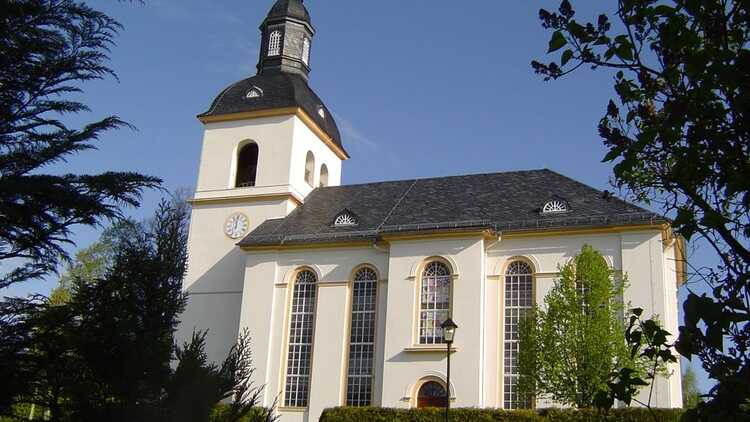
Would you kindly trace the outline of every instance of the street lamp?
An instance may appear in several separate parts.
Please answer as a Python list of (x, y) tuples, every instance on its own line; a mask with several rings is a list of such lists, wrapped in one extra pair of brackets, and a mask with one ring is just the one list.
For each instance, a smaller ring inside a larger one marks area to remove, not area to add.
[(450, 317), (441, 324), (441, 328), (443, 329), (443, 335), (447, 348), (447, 364), (446, 397), (445, 420), (447, 422), (449, 421), (450, 397), (450, 360), (451, 346), (454, 340), (455, 332), (458, 327)]

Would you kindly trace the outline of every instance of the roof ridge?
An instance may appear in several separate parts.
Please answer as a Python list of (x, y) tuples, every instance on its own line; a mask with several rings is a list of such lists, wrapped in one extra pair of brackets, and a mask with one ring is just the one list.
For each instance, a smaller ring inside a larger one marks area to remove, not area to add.
[(368, 182), (322, 187), (316, 189), (332, 189), (381, 184), (398, 183), (417, 181), (425, 181), (445, 179), (450, 179), (462, 177), (472, 177), (496, 175), (504, 174), (502, 175), (525, 173), (535, 173), (548, 171), (559, 174), (546, 168), (540, 168), (538, 169), (502, 171), (478, 173), (473, 173), (444, 176), (440, 176), (420, 177), (404, 179), (369, 182)]
[(415, 179), (409, 187), (401, 196), (394, 205), (382, 221), (375, 230), (376, 233), (380, 231), (380, 230), (385, 224), (385, 223), (390, 217), (395, 210), (418, 182), (418, 179)]

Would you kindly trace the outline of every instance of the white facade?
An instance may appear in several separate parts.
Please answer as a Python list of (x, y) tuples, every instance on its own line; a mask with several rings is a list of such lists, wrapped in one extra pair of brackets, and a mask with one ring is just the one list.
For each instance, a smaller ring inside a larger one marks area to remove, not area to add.
[[(194, 329), (209, 329), (208, 357), (220, 362), (243, 328), (252, 332), (256, 383), (265, 385), (264, 406), (277, 404), (283, 421), (316, 421), (324, 408), (346, 405), (352, 305), (352, 283), (357, 270), (366, 265), (377, 273), (377, 298), (371, 405), (404, 408), (417, 406), (416, 392), (425, 381), (445, 382), (445, 345), (421, 345), (418, 338), (421, 276), (426, 264), (437, 260), (449, 268), (451, 283), (450, 308), (453, 320), (459, 325), (452, 355), (451, 397), (453, 407), (503, 407), (505, 273), (509, 263), (520, 259), (532, 267), (534, 302), (541, 305), (559, 270), (588, 243), (601, 253), (615, 271), (628, 274), (629, 282), (624, 301), (645, 310), (645, 315), (658, 315), (668, 332), (677, 333), (678, 256), (667, 226), (649, 225), (494, 234), (483, 231), (401, 235), (395, 234), (376, 243), (345, 243), (287, 247), (260, 247), (242, 250), (225, 233), (226, 220), (239, 212), (249, 219), (247, 233), (267, 219), (283, 218), (294, 210), (319, 182), (321, 166), (327, 166), (329, 184), (340, 185), (342, 160), (299, 115), (291, 114), (206, 124), (197, 191), (194, 199), (189, 244), (189, 268), (184, 287), (191, 297), (179, 336), (185, 337)], [(285, 392), (294, 283), (299, 271), (311, 271), (317, 278), (307, 406), (286, 407)], [(237, 151), (246, 142), (257, 142), (259, 151), (256, 186), (241, 189), (234, 186)], [(681, 407), (680, 365), (671, 366), (672, 375), (657, 380), (652, 403), (658, 407)], [(308, 151), (315, 156), (314, 184), (304, 181)]]

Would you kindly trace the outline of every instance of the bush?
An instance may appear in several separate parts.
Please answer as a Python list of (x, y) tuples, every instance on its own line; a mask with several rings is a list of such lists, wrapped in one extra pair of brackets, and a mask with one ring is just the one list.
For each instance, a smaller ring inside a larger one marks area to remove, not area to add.
[[(450, 422), (488, 421), (497, 422), (652, 422), (656, 419), (660, 422), (693, 422), (687, 418), (682, 409), (653, 409), (654, 415), (650, 414), (649, 410), (640, 408), (615, 409), (605, 414), (592, 410), (558, 409), (546, 409), (537, 411), (525, 410), (506, 411), (506, 410), (461, 408), (450, 410)], [(324, 410), (319, 422), (439, 422), (444, 420), (444, 410), (435, 408), (421, 409), (396, 409), (367, 407), (363, 408), (342, 407)]]

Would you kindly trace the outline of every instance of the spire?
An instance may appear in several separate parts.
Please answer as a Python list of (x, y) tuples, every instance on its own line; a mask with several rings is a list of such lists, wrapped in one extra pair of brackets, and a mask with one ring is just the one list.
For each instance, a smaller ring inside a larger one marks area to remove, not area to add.
[(269, 12), (266, 18), (260, 27), (262, 38), (258, 68), (258, 74), (288, 73), (297, 74), (307, 79), (310, 69), (310, 56), (312, 41), (315, 31), (312, 26), (309, 13), (305, 7), (302, 0), (277, 0)]

